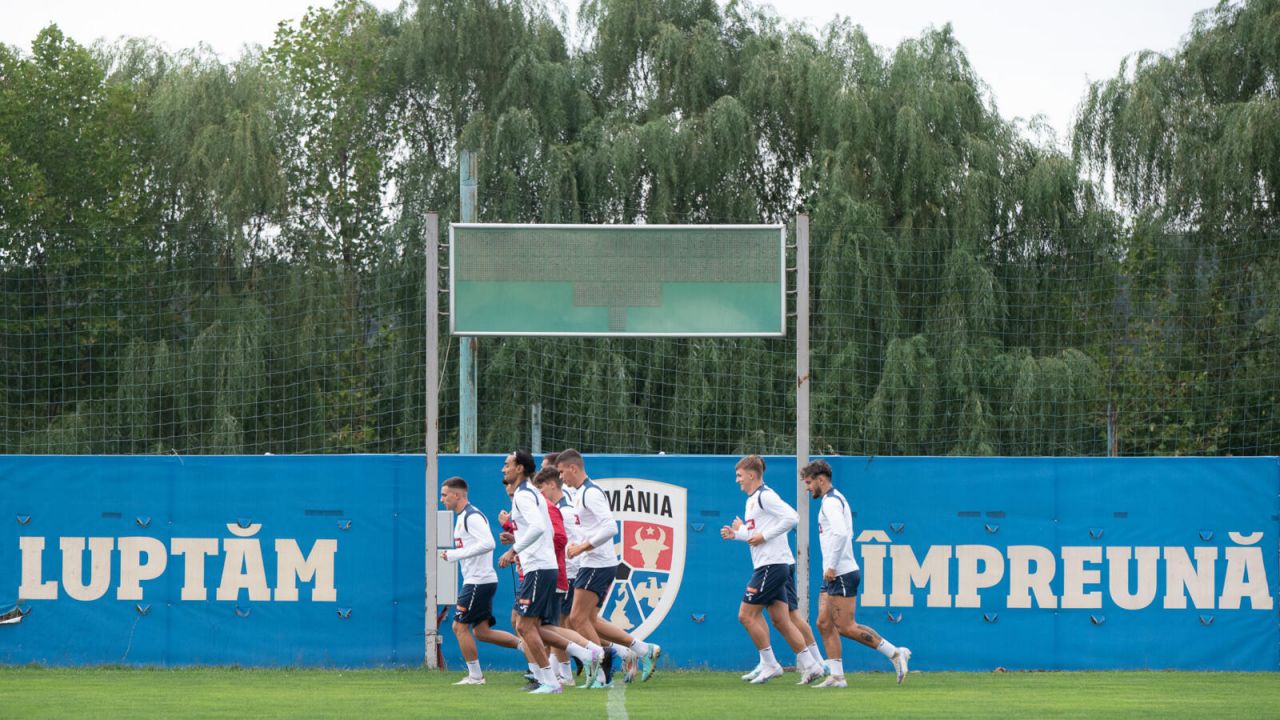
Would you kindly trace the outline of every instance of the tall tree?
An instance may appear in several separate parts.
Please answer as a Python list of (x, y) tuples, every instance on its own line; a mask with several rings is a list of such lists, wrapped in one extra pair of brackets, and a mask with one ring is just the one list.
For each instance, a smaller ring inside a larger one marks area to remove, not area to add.
[(1115, 77), (1090, 86), (1075, 129), (1074, 152), (1099, 180), (1110, 182), (1119, 201), (1132, 217), (1132, 232), (1123, 257), (1123, 301), (1109, 360), (1113, 396), (1127, 440), (1140, 452), (1277, 452), (1280, 402), (1273, 379), (1280, 370), (1280, 299), (1274, 278), (1280, 273), (1280, 94), (1276, 88), (1280, 72), (1280, 1), (1251, 0), (1241, 3), (1224, 2), (1197, 15), (1186, 41), (1169, 56), (1143, 51)]
[[(1222, 6), (1201, 16), (1186, 44), (1170, 57), (1142, 56), (1136, 69), (1091, 89), (1071, 158), (1004, 121), (949, 27), (933, 28), (886, 51), (847, 19), (814, 32), (746, 2), (590, 0), (581, 6), (579, 37), (571, 43), (548, 5), (537, 0), (420, 0), (387, 14), (357, 0), (342, 0), (281, 28), (272, 47), (226, 63), (202, 51), (168, 54), (140, 40), (85, 50), (50, 27), (28, 54), (0, 47), (0, 267), (6, 447), (32, 451), (179, 452), (413, 451), (422, 449), (425, 259), (423, 213), (457, 217), (457, 149), (480, 154), (480, 219), (511, 222), (666, 223), (786, 222), (803, 210), (811, 219), (814, 444), (825, 451), (851, 453), (1099, 454), (1118, 428), (1121, 452), (1275, 452), (1278, 302), (1275, 232), (1275, 0)], [(793, 446), (793, 339), (733, 340), (495, 340), (484, 343), (480, 368), (482, 450), (528, 442), (528, 406), (542, 404), (545, 441), (594, 451), (785, 452)], [(454, 440), (456, 353), (446, 337), (445, 448)], [(1107, 209), (1102, 188), (1114, 187), (1126, 215)]]
[(72, 447), (100, 422), (88, 417), (100, 414), (100, 402), (109, 394), (118, 352), (126, 337), (125, 321), (115, 309), (126, 297), (129, 272), (144, 258), (148, 211), (145, 162), (138, 149), (145, 141), (145, 125), (130, 89), (106, 83), (104, 67), (92, 53), (51, 26), (38, 33), (27, 57), (0, 46), (0, 188), (0, 231), (5, 278), (2, 314), (7, 344), (3, 353), (12, 381), (5, 384), (6, 421), (21, 431), (61, 420), (80, 429), (67, 435)]

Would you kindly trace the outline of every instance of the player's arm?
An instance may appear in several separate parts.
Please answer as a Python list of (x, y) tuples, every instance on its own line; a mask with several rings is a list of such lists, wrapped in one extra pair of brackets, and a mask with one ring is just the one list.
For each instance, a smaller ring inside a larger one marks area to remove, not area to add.
[(727, 540), (741, 540), (739, 533), (743, 526), (742, 521), (740, 517), (736, 517), (731, 525), (723, 525), (720, 532), (722, 539)]
[(788, 505), (773, 491), (762, 493), (761, 502), (764, 509), (780, 520), (764, 534), (763, 538), (766, 542), (785, 534), (795, 527), (798, 523), (798, 513)]
[[(438, 554), (441, 559), (448, 562), (454, 562), (461, 559), (458, 554), (460, 550), (452, 548), (439, 550)], [(463, 523), (463, 516), (458, 516), (453, 533), (453, 538), (458, 538), (462, 537), (465, 530)]]
[(843, 504), (840, 500), (833, 497), (823, 498), (821, 509), (827, 519), (826, 528), (834, 544), (838, 540), (841, 544), (852, 537), (852, 525), (846, 521)]
[(533, 493), (522, 491), (517, 491), (512, 503), (517, 507), (525, 523), (525, 529), (510, 552), (517, 555), (524, 550), (530, 547), (547, 532), (548, 514), (542, 511)]
[[(843, 512), (839, 506), (840, 501), (831, 497), (825, 497), (821, 502), (819, 510), (825, 520), (824, 526), (825, 532), (823, 547), (839, 548), (845, 540), (851, 533), (849, 528), (845, 525)], [(836, 570), (834, 564), (828, 566), (826, 562), (828, 559), (824, 550), (824, 579), (833, 580), (836, 576)], [(831, 553), (830, 561), (834, 563), (838, 555), (838, 550)]]
[(726, 525), (729, 533), (725, 539), (735, 539), (738, 541), (747, 542), (751, 535), (746, 528), (746, 523), (742, 523), (742, 519), (735, 516), (732, 525)]

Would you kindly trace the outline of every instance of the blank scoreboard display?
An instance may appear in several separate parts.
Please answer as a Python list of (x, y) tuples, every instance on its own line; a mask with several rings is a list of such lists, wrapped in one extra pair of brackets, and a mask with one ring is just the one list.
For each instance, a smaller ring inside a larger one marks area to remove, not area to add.
[(450, 322), (453, 335), (619, 336), (780, 336), (785, 334), (785, 228), (781, 225), (553, 225), (453, 224), (450, 229)]

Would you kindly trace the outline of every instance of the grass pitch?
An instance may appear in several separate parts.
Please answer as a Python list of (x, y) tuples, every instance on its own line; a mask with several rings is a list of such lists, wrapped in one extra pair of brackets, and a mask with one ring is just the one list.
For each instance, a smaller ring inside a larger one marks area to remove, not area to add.
[(462, 674), (404, 670), (269, 670), (206, 668), (162, 669), (0, 667), (0, 718), (349, 718), (463, 718), (467, 720), (543, 718), (697, 718), (758, 717), (792, 719), (837, 717), (952, 718), (1273, 718), (1280, 717), (1280, 676), (1271, 673), (1094, 672), (1062, 673), (912, 673), (901, 688), (888, 673), (849, 674), (849, 689), (823, 690), (796, 686), (794, 672), (763, 686), (746, 686), (735, 673), (699, 672), (660, 672), (648, 683), (596, 691), (567, 688), (562, 696), (528, 696), (518, 689), (524, 684), (517, 673), (487, 673), (488, 685), (477, 687), (451, 687)]

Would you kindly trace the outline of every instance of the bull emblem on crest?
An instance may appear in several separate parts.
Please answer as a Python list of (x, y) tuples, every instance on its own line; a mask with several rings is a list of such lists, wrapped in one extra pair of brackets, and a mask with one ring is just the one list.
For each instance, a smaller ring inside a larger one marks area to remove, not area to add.
[[(662, 552), (668, 549), (667, 540), (667, 534), (664, 528), (656, 529), (650, 527), (643, 530), (637, 529), (634, 534), (633, 538), (635, 542), (631, 547), (641, 553), (644, 568), (655, 568)], [(641, 537), (646, 534), (651, 537)], [(658, 537), (652, 537), (656, 533)]]

